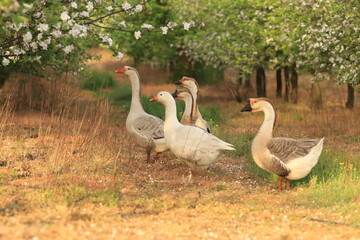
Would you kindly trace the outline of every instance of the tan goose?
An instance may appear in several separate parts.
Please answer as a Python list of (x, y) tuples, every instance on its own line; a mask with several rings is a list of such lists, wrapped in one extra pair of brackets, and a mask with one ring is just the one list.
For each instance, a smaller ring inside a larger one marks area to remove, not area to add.
[(191, 169), (206, 169), (211, 164), (215, 162), (220, 154), (224, 151), (231, 150), (235, 150), (231, 144), (225, 142), (204, 130), (195, 126), (184, 125), (179, 122), (176, 115), (176, 106), (175, 101), (171, 94), (165, 91), (161, 91), (148, 101), (157, 101), (165, 106), (165, 113), (164, 134), (166, 143), (174, 155), (185, 162)]
[(199, 89), (198, 84), (194, 78), (187, 77), (183, 77), (182, 79), (174, 83), (190, 90), (190, 92), (192, 95), (194, 100), (193, 109), (193, 121), (195, 125), (204, 129), (211, 133), (211, 131), (209, 123), (205, 120), (203, 118), (199, 110), (198, 103), (199, 93)]
[(290, 180), (297, 180), (305, 177), (317, 163), (323, 147), (323, 142), (324, 138), (320, 139), (306, 139), (298, 140), (287, 138), (273, 138), (272, 135), (274, 125), (276, 117), (274, 107), (268, 99), (264, 98), (250, 98), (247, 105), (240, 112), (255, 112), (264, 111), (264, 121), (252, 143), (252, 147), (251, 147), (253, 159), (259, 167), (269, 172), (279, 175), (278, 190), (282, 190), (282, 184), (284, 177), (286, 180), (286, 189), (290, 191)]
[(183, 90), (177, 90), (171, 95), (176, 99), (178, 99), (184, 102), (185, 103), (185, 107), (180, 123), (187, 125), (191, 125), (190, 126), (195, 124), (193, 121), (193, 110), (194, 100), (192, 95), (190, 92)]
[(126, 126), (127, 130), (136, 140), (138, 144), (142, 147), (146, 149), (147, 157), (147, 162), (152, 163), (154, 162), (150, 158), (151, 150), (155, 150), (156, 154), (155, 158), (158, 158), (160, 153), (168, 149), (165, 143), (163, 127), (165, 122), (159, 118), (149, 114), (145, 112), (141, 104), (140, 99), (140, 84), (139, 75), (136, 69), (128, 66), (125, 66), (119, 69), (114, 72), (128, 75), (131, 82), (132, 90), (132, 97), (130, 111), (127, 117), (126, 122)]

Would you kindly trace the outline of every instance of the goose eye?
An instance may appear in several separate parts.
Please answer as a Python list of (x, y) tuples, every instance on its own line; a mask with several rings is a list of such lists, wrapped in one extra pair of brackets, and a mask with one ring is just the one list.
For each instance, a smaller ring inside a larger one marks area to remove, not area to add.
[(162, 96), (162, 94), (159, 95)]

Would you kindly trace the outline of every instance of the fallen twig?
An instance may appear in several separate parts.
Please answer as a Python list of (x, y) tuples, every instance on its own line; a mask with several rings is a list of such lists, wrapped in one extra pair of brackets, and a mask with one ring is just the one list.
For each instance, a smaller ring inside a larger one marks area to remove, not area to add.
[(325, 223), (327, 223), (339, 225), (343, 225), (356, 227), (360, 227), (360, 225), (350, 224), (349, 223), (337, 222), (329, 220), (325, 220), (316, 218), (312, 218), (309, 220), (314, 221)]

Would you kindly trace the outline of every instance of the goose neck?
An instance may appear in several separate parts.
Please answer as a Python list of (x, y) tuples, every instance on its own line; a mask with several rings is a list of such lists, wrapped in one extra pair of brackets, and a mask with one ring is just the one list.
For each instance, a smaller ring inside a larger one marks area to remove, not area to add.
[(268, 142), (272, 139), (273, 125), (274, 127), (275, 117), (275, 112), (272, 106), (269, 104), (266, 105), (270, 105), (263, 108), (264, 116), (264, 120), (254, 140), (255, 141), (261, 141), (266, 146)]
[(190, 92), (188, 96), (189, 97), (184, 98), (185, 107), (183, 117), (184, 118), (191, 120), (193, 117), (193, 110), (194, 100)]
[(132, 88), (132, 95), (131, 106), (130, 111), (144, 111), (140, 101), (141, 99), (141, 95), (140, 82), (138, 74), (136, 71), (132, 70), (127, 73), (130, 79)]
[(177, 118), (176, 109), (176, 104), (174, 99), (173, 98), (169, 98), (169, 100), (165, 102), (164, 101), (165, 111), (165, 115), (164, 130), (168, 129), (169, 127), (170, 126), (180, 124)]

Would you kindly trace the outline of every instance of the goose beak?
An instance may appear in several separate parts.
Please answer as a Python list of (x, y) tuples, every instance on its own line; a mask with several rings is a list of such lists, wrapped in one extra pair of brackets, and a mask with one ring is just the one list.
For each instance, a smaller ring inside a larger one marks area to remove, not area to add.
[(175, 92), (171, 94), (173, 97), (174, 98), (176, 98), (179, 92), (178, 90), (175, 90)]
[(245, 107), (241, 109), (241, 112), (251, 112), (252, 110), (250, 103), (247, 103)]
[(149, 100), (151, 102), (158, 101), (158, 97), (156, 96), (155, 96)]
[(173, 83), (177, 85), (182, 85), (184, 80), (184, 78), (183, 78), (180, 80)]
[(125, 67), (123, 67), (120, 69), (115, 70), (115, 74), (116, 73), (124, 74), (125, 70)]

